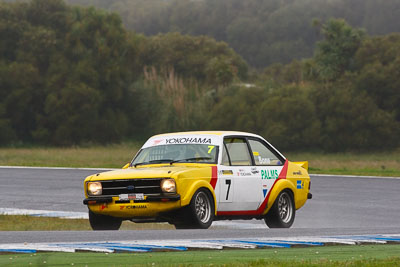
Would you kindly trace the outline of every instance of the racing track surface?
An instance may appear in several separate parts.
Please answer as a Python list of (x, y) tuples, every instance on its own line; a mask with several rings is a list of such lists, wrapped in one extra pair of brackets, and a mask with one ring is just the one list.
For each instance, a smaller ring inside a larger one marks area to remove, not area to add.
[[(400, 234), (400, 179), (347, 177), (341, 176), (315, 176), (311, 175), (313, 199), (308, 201), (304, 207), (297, 211), (295, 222), (291, 229), (269, 229), (260, 221), (238, 221), (234, 224), (234, 228), (226, 229), (215, 228), (207, 230), (178, 230), (126, 231), (95, 232), (89, 231), (20, 232), (0, 232), (0, 243), (94, 241), (131, 240), (190, 239), (219, 238), (252, 238), (343, 235), (380, 234)], [(87, 207), (82, 204), (83, 197), (83, 181), (86, 176), (97, 172), (93, 170), (73, 169), (10, 168), (0, 168), (0, 208), (9, 208), (64, 211), (87, 212)]]

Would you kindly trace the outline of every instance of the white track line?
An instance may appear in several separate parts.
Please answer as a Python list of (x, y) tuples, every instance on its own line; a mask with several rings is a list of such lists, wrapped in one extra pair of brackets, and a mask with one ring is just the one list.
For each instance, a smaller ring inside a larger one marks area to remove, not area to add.
[[(230, 239), (192, 240), (153, 240), (147, 241), (143, 240), (95, 242), (73, 242), (51, 243), (38, 243), (0, 244), (0, 250), (5, 251), (23, 250), (21, 252), (29, 250), (34, 251), (29, 253), (36, 253), (36, 251), (62, 251), (66, 252), (87, 251), (93, 251), (110, 253), (123, 251), (126, 252), (151, 252), (171, 250), (205, 249), (221, 250), (225, 248), (236, 248), (247, 249), (283, 247), (301, 246), (316, 247), (326, 245), (350, 245), (373, 244), (385, 244), (388, 242), (393, 242), (391, 238), (397, 238), (396, 234), (384, 236), (380, 235), (372, 236), (367, 235), (365, 236), (348, 236), (326, 237), (297, 237), (275, 238)], [(396, 239), (395, 243), (399, 243), (400, 241)]]
[(101, 170), (107, 171), (110, 170), (118, 170), (118, 168), (82, 168), (64, 167), (42, 167), (24, 166), (0, 166), (0, 169), (34, 169), (53, 170), (94, 170), (92, 171)]
[(20, 209), (14, 208), (0, 208), (0, 215), (25, 215), (39, 217), (50, 217), (68, 219), (88, 219), (88, 213), (86, 212), (73, 212), (63, 211), (41, 210)]
[(358, 178), (375, 179), (400, 179), (400, 177), (396, 177), (380, 176), (366, 176), (348, 175), (342, 175), (324, 174), (309, 174), (310, 176), (323, 177), (343, 177)]

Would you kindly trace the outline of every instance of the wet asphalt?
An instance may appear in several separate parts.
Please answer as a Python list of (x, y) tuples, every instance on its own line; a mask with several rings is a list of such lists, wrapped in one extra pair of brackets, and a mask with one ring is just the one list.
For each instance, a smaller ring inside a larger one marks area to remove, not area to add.
[[(238, 229), (179, 230), (117, 231), (95, 232), (91, 231), (15, 232), (0, 232), (0, 243), (43, 242), (100, 241), (125, 240), (168, 239), (240, 238), (271, 237), (306, 236), (325, 236), (375, 234), (400, 234), (400, 178), (389, 179), (383, 178), (366, 178), (339, 176), (315, 176), (311, 175), (311, 190), (314, 198), (307, 201), (306, 205), (297, 211), (295, 221), (291, 229), (243, 229), (240, 225), (244, 221), (237, 221)], [(7, 208), (86, 212), (88, 208), (82, 203), (83, 197), (83, 181), (85, 177), (91, 174), (104, 171), (75, 169), (0, 168), (0, 208)], [(251, 220), (244, 223), (264, 224), (262, 221)]]

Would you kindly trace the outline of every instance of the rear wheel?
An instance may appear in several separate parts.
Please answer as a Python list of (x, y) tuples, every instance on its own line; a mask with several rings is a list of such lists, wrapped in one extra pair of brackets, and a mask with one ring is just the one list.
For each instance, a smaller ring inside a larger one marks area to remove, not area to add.
[(214, 202), (212, 197), (208, 190), (204, 189), (199, 189), (194, 195), (189, 205), (181, 210), (180, 218), (174, 223), (176, 229), (206, 229), (210, 227), (212, 223), (214, 218), (215, 212)]
[(122, 224), (122, 220), (121, 219), (109, 216), (97, 214), (89, 210), (89, 221), (91, 226), (93, 230), (118, 230)]
[(294, 222), (295, 216), (295, 207), (293, 197), (290, 191), (282, 191), (278, 196), (273, 205), (268, 213), (265, 217), (265, 221), (269, 228), (290, 228)]

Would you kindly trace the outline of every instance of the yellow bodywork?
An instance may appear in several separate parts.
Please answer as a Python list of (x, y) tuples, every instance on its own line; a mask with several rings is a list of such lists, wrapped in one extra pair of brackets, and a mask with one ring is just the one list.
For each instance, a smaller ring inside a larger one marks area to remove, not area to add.
[[(212, 173), (212, 167), (218, 166), (214, 164), (178, 163), (171, 164), (159, 164), (125, 168), (118, 170), (92, 175), (86, 178), (84, 184), (84, 189), (86, 197), (90, 197), (87, 194), (87, 183), (90, 181), (98, 181), (122, 179), (151, 178), (173, 178), (176, 182), (176, 191), (180, 196), (180, 200), (172, 201), (149, 202), (135, 203), (134, 199), (127, 203), (115, 203), (119, 197), (113, 197), (112, 203), (96, 204), (88, 204), (89, 208), (92, 212), (116, 217), (127, 218), (140, 218), (155, 217), (161, 213), (171, 211), (189, 205), (193, 195), (199, 188), (207, 188), (213, 197), (215, 208), (215, 215), (217, 215), (217, 198), (214, 190), (211, 185)], [(304, 162), (298, 163), (288, 162), (286, 174), (283, 179), (278, 179), (271, 190), (265, 208), (259, 215), (265, 215), (269, 211), (280, 192), (284, 190), (290, 190), (293, 195), (296, 209), (301, 208), (307, 200), (309, 191), (310, 179), (307, 170), (308, 163)]]
[[(279, 179), (274, 186), (272, 190), (269, 198), (267, 207), (263, 214), (266, 214), (272, 206), (280, 192), (284, 190), (290, 190), (293, 194), (296, 209), (300, 209), (304, 205), (308, 198), (309, 189), (310, 185), (310, 178), (307, 170), (301, 166), (306, 166), (308, 169), (308, 162), (301, 162), (301, 165), (297, 162), (290, 162), (289, 160), (287, 170), (286, 179)], [(297, 181), (301, 181), (301, 188), (297, 188)]]
[(93, 212), (111, 216), (128, 218), (133, 217), (155, 217), (160, 213), (178, 209), (189, 204), (195, 192), (200, 188), (207, 188), (213, 196), (215, 206), (217, 205), (216, 200), (215, 193), (210, 183), (212, 175), (212, 166), (216, 165), (189, 163), (190, 164), (175, 163), (174, 165), (164, 164), (150, 165), (126, 168), (122, 170), (112, 171), (90, 176), (86, 178), (84, 183), (85, 187), (85, 194), (87, 198), (87, 182), (92, 181), (97, 181), (121, 179), (150, 178), (173, 178), (176, 182), (176, 190), (181, 199), (176, 201), (135, 203), (135, 201), (130, 199), (130, 203), (114, 203), (119, 197), (113, 197), (112, 203), (102, 204), (89, 204), (88, 206)]

